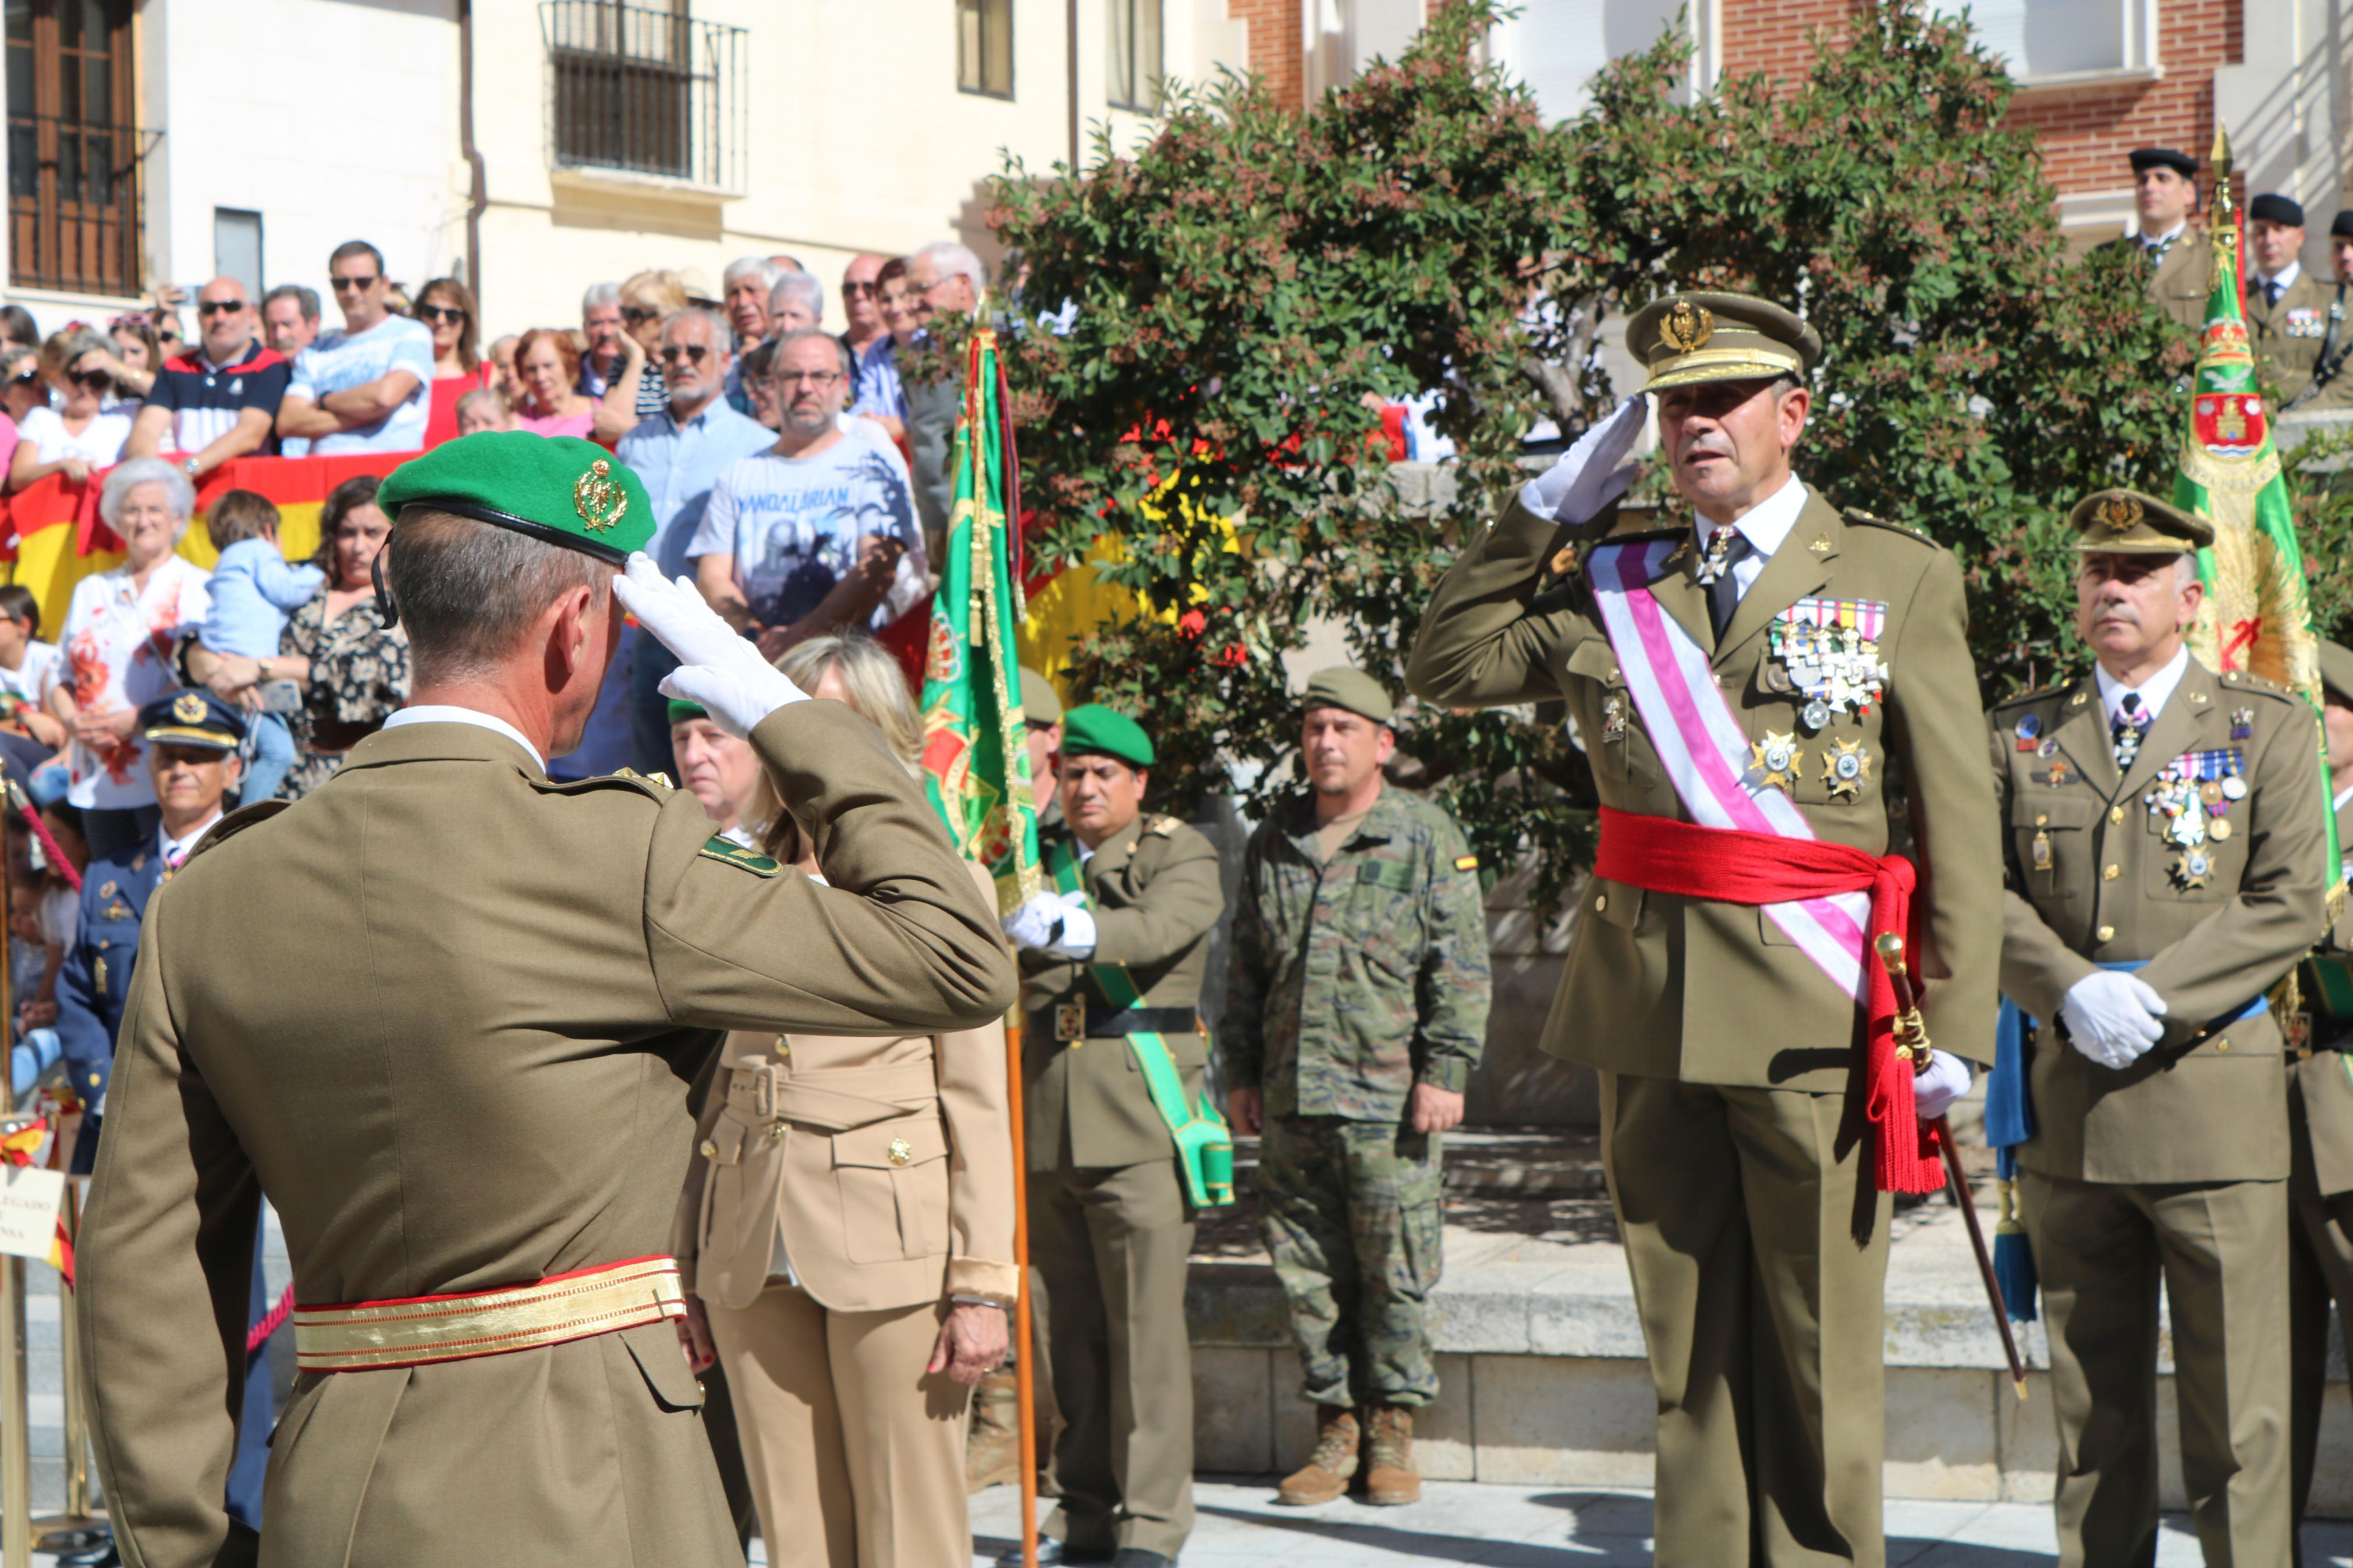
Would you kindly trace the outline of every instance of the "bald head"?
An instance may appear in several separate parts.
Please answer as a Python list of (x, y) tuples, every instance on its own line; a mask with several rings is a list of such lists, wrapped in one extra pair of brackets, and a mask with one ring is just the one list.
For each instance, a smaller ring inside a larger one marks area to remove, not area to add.
[(210, 279), (198, 289), (196, 297), (199, 333), (206, 354), (215, 364), (235, 363), (256, 335), (257, 321), (249, 293), (243, 281), (225, 275)]

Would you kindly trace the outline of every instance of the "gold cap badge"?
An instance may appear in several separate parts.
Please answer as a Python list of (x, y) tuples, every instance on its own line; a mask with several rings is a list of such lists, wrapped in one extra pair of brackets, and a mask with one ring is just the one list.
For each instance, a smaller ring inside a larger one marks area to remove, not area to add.
[(193, 691), (182, 693), (174, 701), (171, 711), (174, 719), (185, 723), (194, 723), (203, 721), (207, 715), (207, 708), (201, 695)]
[(1660, 327), (1661, 337), (1681, 353), (1689, 353), (1706, 342), (1715, 331), (1714, 315), (1708, 309), (1686, 299), (1675, 300)]
[(629, 500), (620, 485), (607, 478), (611, 470), (608, 462), (599, 458), (575, 484), (574, 498), (576, 513), (591, 532), (605, 531), (617, 525), (627, 512)]
[(2144, 520), (2144, 508), (2138, 500), (2128, 497), (2113, 497), (2102, 500), (2094, 511), (2094, 521), (2113, 534), (2121, 534), (2139, 526)]

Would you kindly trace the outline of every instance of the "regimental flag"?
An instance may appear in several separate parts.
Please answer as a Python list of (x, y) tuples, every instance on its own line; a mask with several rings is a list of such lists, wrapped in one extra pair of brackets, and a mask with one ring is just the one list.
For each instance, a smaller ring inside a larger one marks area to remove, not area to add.
[[(2317, 652), (2304, 571), (2268, 407), (2259, 387), (2242, 308), (2240, 224), (2232, 201), (2228, 140), (2219, 130), (2212, 158), (2217, 176), (2211, 211), (2210, 294), (2176, 480), (2174, 503), (2211, 521), (2215, 542), (2198, 555), (2206, 596), (2190, 638), (2193, 652), (2214, 670), (2246, 669), (2300, 693), (2319, 711), (2323, 700)], [(2341, 860), (2334, 812), (2326, 812), (2330, 888), (2342, 888)], [(2329, 800), (2325, 739), (2315, 762), (2323, 771), (2321, 799)]]
[(1011, 521), (1018, 512), (1018, 482), (1008, 403), (994, 331), (981, 329), (969, 345), (963, 408), (954, 447), (955, 499), (930, 628), (923, 692), (925, 789), (960, 853), (987, 868), (996, 879), (1001, 912), (1008, 912), (1041, 889), (1038, 834), (1015, 643), (1023, 615)]

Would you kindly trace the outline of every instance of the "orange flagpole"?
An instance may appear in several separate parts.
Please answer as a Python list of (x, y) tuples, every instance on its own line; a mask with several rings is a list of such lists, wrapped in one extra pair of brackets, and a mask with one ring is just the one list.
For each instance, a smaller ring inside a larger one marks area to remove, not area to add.
[(1017, 1447), (1020, 1490), (1019, 1539), (1025, 1568), (1038, 1568), (1034, 1357), (1032, 1342), (1022, 1063), (1020, 1035), (1020, 1005), (1018, 1000), (1006, 1019), (1008, 1066), (1008, 1105), (1014, 1155), (1015, 1226), (1014, 1248), (1018, 1277), (1014, 1324), (1018, 1430)]

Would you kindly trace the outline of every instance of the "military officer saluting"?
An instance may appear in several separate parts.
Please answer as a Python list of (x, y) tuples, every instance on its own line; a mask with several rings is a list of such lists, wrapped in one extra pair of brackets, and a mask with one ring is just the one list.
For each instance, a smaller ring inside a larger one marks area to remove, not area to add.
[[(675, 1261), (661, 1255), (693, 1142), (688, 1091), (728, 1030), (926, 1033), (984, 1026), (1014, 1000), (1014, 973), (989, 910), (915, 784), (873, 728), (839, 703), (811, 700), (642, 552), (653, 511), (637, 478), (588, 441), (490, 432), (447, 444), (396, 468), (377, 497), (396, 523), (379, 563), (415, 659), (413, 703), (357, 745), (332, 781), (291, 806), (254, 806), (218, 825), (148, 909), (83, 1237), (80, 1297), (104, 1489), (126, 1560), (151, 1568), (238, 1563), (549, 1563), (610, 1568), (741, 1563), (675, 1324), (684, 1312)], [(782, 802), (816, 840), (829, 886), (716, 836), (695, 797), (633, 776), (554, 783), (542, 762), (578, 744), (627, 611), (681, 660), (663, 685), (752, 743)], [(299, 1380), (269, 1454), (266, 1547), (220, 1507), (242, 1377), (246, 1297), (258, 1203), (265, 1193), (281, 1216), (295, 1275)]]
[(1221, 1047), (1237, 1127), (1264, 1133), (1259, 1175), (1261, 1230), (1284, 1292), (1319, 1436), (1307, 1465), (1281, 1483), (1279, 1500), (1300, 1506), (1334, 1501), (1360, 1473), (1367, 1502), (1401, 1505), (1421, 1495), (1411, 1450), (1413, 1412), (1435, 1401), (1439, 1384), (1424, 1312), (1441, 1269), (1442, 1133), (1461, 1121), (1465, 1086), (1483, 1044), (1490, 997), (1487, 931), (1477, 863), (1457, 823), (1438, 805), (1385, 785), (1382, 770), (1395, 748), (1391, 699), (1365, 671), (1336, 667), (1313, 676), (1303, 697), (1302, 763), (1309, 789), (1279, 807), (1250, 837), (1232, 936)]
[(2263, 998), (2321, 931), (2326, 826), (2314, 714), (2303, 700), (2251, 675), (2211, 672), (2184, 645), (2202, 597), (2193, 553), (2213, 537), (2209, 523), (2145, 494), (2106, 489), (2076, 506), (2078, 631), (2095, 656), (2095, 669), (2071, 684), (1997, 707), (1989, 717), (1991, 758), (2006, 823), (2002, 989), (2042, 1026), (2028, 1053), (2029, 1138), (2017, 1148), (2021, 1209), (2042, 1279), (2060, 1450), (2054, 1501), (2063, 1563), (2127, 1564), (2151, 1561), (2158, 1525), (2156, 1384), (2159, 1278), (2169, 1307), (2184, 1477), (2196, 1529), (2209, 1564), (2274, 1564), (2289, 1561), (2286, 1140), (2281, 1027)]
[(1207, 837), (1172, 818), (1141, 810), (1155, 751), (1141, 725), (1109, 708), (1091, 703), (1063, 712), (1060, 799), (1067, 826), (1042, 845), (1051, 889), (1031, 899), (1005, 921), (1021, 954), (1029, 1232), (1047, 1373), (1062, 1422), (1049, 1471), (1058, 1506), (1044, 1526), (1039, 1562), (1158, 1568), (1176, 1561), (1192, 1525), (1192, 1390), (1184, 1296), (1196, 1207), (1230, 1200), (1230, 1142), (1203, 1097), (1208, 1043), (1197, 1010), (1209, 934), (1223, 909), (1217, 852)]
[(2100, 248), (2132, 247), (2147, 263), (2148, 295), (2176, 324), (2193, 332), (2202, 326), (2209, 297), (2207, 252), (2190, 221), (2197, 201), (2198, 160), (2171, 148), (2146, 147), (2128, 154), (2135, 182), (2137, 233), (2105, 241)]
[(2284, 195), (2267, 193), (2254, 196), (2247, 205), (2249, 268), (2245, 287), (2245, 318), (2253, 351), (2284, 396), (2292, 397), (2309, 384), (2327, 330), (2328, 309), (2336, 294), (2336, 286), (2305, 272), (2298, 256), (2306, 240), (2306, 216), (2300, 205)]
[[(1912, 531), (1838, 510), (1790, 470), (1810, 408), (1818, 334), (1786, 309), (1744, 295), (1687, 292), (1653, 302), (1629, 327), (1689, 525), (1604, 539), (1556, 590), (1545, 575), (1568, 525), (1605, 537), (1645, 418), (1639, 396), (1586, 436), (1451, 567), (1424, 620), (1407, 679), (1428, 701), (1478, 707), (1566, 698), (1600, 795), (1601, 844), (1543, 1043), (1548, 1053), (1599, 1069), (1604, 1163), (1643, 1320), (1658, 1399), (1657, 1561), (1663, 1565), (1882, 1563), (1882, 1319), (1891, 1193), (1942, 1184), (1920, 1127), (1969, 1081), (1957, 1053), (1990, 1058), (1998, 881), (1992, 795), (1978, 763), (1981, 715), (1965, 632), (1960, 570), (1950, 552)], [(1874, 931), (1909, 931), (1934, 1056), (1900, 1058), (1883, 1026), (1894, 1005), (1867, 941)], [(1901, 776), (1920, 888), (1905, 909), (1914, 865), (1890, 857), (1890, 774)]]

